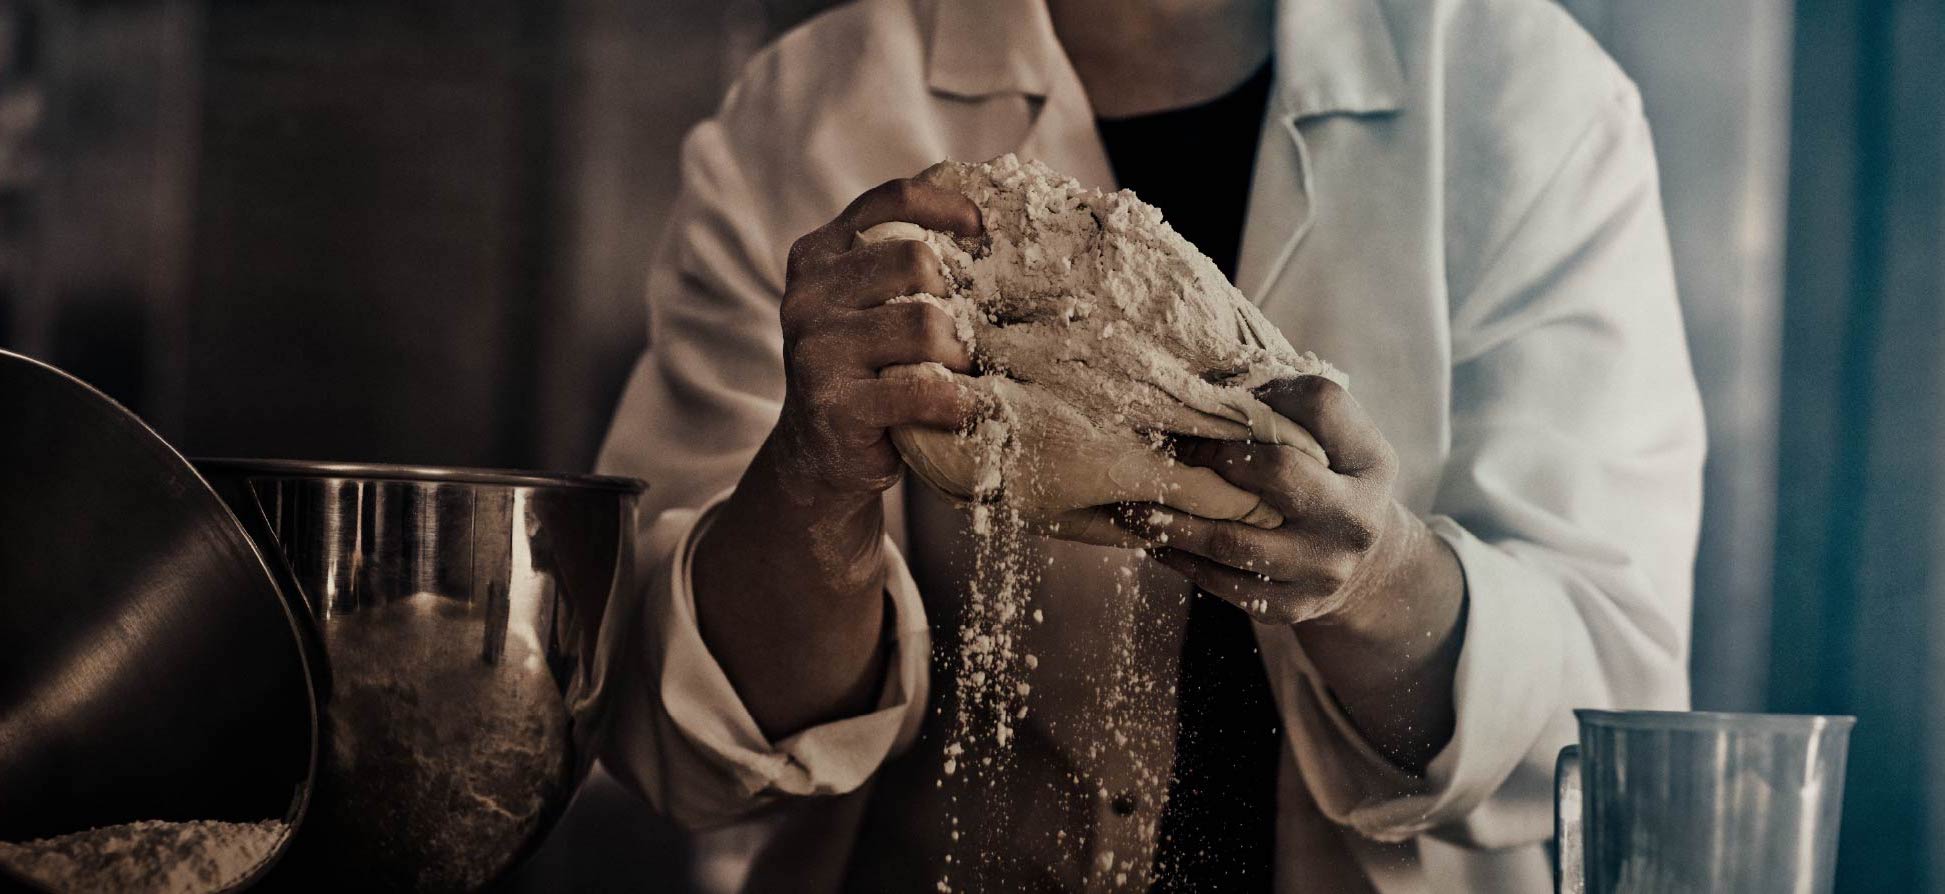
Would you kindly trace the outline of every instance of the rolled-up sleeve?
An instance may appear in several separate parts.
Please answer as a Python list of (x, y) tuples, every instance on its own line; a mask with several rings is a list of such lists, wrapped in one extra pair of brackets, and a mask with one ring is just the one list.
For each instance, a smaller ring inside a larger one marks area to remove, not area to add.
[[(641, 477), (650, 484), (641, 502), (635, 576), (641, 587), (610, 599), (597, 661), (605, 724), (601, 757), (612, 773), (647, 796), (661, 812), (692, 828), (727, 824), (785, 797), (840, 794), (858, 788), (887, 757), (912, 739), (922, 716), (929, 653), (925, 619), (911, 575), (895, 548), (888, 550), (887, 587), (895, 618), (891, 658), (876, 711), (822, 725), (773, 743), (762, 734), (700, 635), (688, 570), (695, 544), (707, 530), (712, 508), (730, 492), (778, 418), (786, 388), (779, 311), (790, 235), (807, 231), (836, 210), (777, 186), (797, 173), (779, 159), (747, 157), (774, 142), (748, 138), (773, 117), (774, 91), (748, 92), (738, 85), (716, 117), (696, 127), (682, 147), (681, 190), (649, 275), (650, 346), (632, 372), (596, 465), (601, 472)], [(775, 82), (772, 56), (764, 54), (746, 77), (761, 85)]]
[(1542, 841), (1551, 833), (1551, 773), (1558, 749), (1576, 738), (1572, 709), (1581, 707), (1686, 708), (1692, 564), (1699, 521), (1704, 427), (1681, 326), (1647, 126), (1631, 87), (1596, 115), (1488, 263), (1476, 286), (1452, 304), (1452, 447), (1427, 524), (1456, 554), (1466, 579), (1464, 638), (1454, 686), (1456, 725), (1452, 738), (1421, 775), (1400, 770), (1363, 741), (1287, 628), (1259, 631), (1270, 663), (1297, 684), (1276, 687), (1297, 762), (1318, 805), (1332, 819), (1376, 840), (1396, 841), (1425, 833), (1466, 846), (1500, 848)]
[(662, 812), (696, 828), (732, 822), (781, 797), (843, 794), (859, 788), (888, 757), (915, 739), (926, 699), (929, 634), (918, 590), (895, 546), (887, 537), (887, 597), (893, 610), (887, 670), (875, 711), (814, 726), (776, 742), (765, 737), (701, 637), (689, 575), (694, 543), (706, 533), (719, 499), (698, 510), (665, 511), (649, 531), (649, 553), (655, 556), (644, 591), (644, 611), (632, 619), (614, 612), (615, 625), (638, 638), (633, 649), (617, 644), (611, 659), (622, 663), (615, 670), (608, 763), (612, 771), (638, 786)]

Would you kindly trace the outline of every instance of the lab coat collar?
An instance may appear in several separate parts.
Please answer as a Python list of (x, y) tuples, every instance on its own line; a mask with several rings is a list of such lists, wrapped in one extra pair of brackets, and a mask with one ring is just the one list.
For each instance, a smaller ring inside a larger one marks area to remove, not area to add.
[(976, 98), (1005, 93), (1020, 93), (1045, 98), (1051, 85), (1050, 69), (1065, 60), (1043, 0), (934, 0), (927, 41), (927, 85), (936, 92), (963, 98)]
[[(1404, 77), (1390, 29), (1377, 0), (1280, 0), (1276, 13), (1277, 76), (1284, 109), (1296, 119), (1339, 113), (1363, 114), (1394, 111), (1403, 106)], [(1054, 82), (1054, 72), (1068, 65), (1043, 0), (935, 0), (929, 22), (927, 72), (929, 87), (938, 93), (974, 99), (1007, 92), (1045, 98)]]
[(1364, 114), (1395, 111), (1402, 108), (1406, 85), (1394, 42), (1378, 0), (1280, 0), (1276, 12), (1277, 77), (1285, 109), (1297, 119), (1337, 113)]

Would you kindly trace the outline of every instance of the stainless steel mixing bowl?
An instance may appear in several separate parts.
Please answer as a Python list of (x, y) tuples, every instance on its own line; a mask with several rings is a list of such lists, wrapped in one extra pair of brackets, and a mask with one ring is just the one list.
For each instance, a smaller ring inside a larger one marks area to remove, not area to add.
[(196, 467), (282, 558), (321, 632), (333, 678), (310, 817), (270, 886), (437, 891), (473, 890), (504, 874), (536, 846), (562, 811), (587, 770), (602, 708), (593, 677), (596, 637), (610, 595), (631, 586), (635, 506), (644, 485), (631, 479), (291, 461), (199, 460)]
[[(323, 661), (294, 589), (280, 591), (273, 570), (227, 508), (184, 459), (134, 415), (80, 380), (31, 358), (0, 351), (0, 841), (23, 841), (144, 820), (282, 820), (294, 828), (303, 817), (315, 755)], [(0, 868), (0, 892), (19, 885)]]

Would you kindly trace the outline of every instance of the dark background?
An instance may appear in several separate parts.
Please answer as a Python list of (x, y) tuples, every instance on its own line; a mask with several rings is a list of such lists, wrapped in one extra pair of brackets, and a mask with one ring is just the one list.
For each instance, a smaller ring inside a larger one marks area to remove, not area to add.
[[(0, 344), (61, 365), (127, 403), (185, 452), (586, 470), (629, 365), (646, 342), (641, 290), (684, 130), (710, 110), (747, 54), (827, 2), (780, 0), (0, 0)], [(1945, 1), (1564, 0), (1640, 84), (1655, 131), (1691, 346), (1709, 415), (1708, 505), (1698, 570), (1693, 673), (1697, 708), (1857, 713), (1840, 890), (1945, 892), (1945, 655), (1934, 634), (1945, 629), (1945, 313)], [(673, 888), (688, 860), (665, 827), (600, 777), (516, 889)]]

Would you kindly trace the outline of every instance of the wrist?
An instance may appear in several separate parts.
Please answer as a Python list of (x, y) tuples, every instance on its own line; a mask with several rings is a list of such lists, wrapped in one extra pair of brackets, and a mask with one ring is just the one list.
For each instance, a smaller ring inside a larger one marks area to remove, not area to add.
[(741, 505), (754, 506), (763, 517), (775, 519), (780, 526), (785, 520), (796, 523), (795, 530), (805, 530), (808, 524), (827, 525), (866, 521), (858, 517), (881, 504), (881, 494), (875, 491), (840, 486), (829, 481), (813, 461), (807, 461), (796, 437), (780, 425), (760, 447), (752, 459), (730, 500)]
[(761, 487), (738, 486), (739, 492), (748, 490), (784, 505), (778, 507), (827, 517), (847, 515), (880, 501), (882, 489), (831, 480), (831, 462), (818, 460), (814, 450), (805, 444), (806, 439), (792, 426), (781, 422), (758, 449), (744, 475), (744, 484), (756, 483)]
[(772, 466), (766, 452), (758, 453), (733, 492), (698, 535), (691, 577), (699, 633), (765, 736), (775, 742), (813, 725), (869, 711), (883, 680), (886, 559), (882, 504), (878, 499), (802, 499), (789, 496), (778, 480), (788, 472)]
[(772, 547), (766, 552), (791, 555), (799, 561), (808, 560), (819, 576), (822, 585), (841, 592), (881, 583), (883, 565), (882, 548), (884, 529), (882, 493), (834, 488), (812, 475), (799, 471), (773, 438), (758, 451), (735, 490), (724, 503), (716, 528), (735, 531), (738, 537), (758, 537)]
[(1341, 608), (1310, 623), (1329, 627), (1344, 636), (1364, 640), (1382, 640), (1397, 636), (1413, 625), (1416, 613), (1410, 609), (1432, 595), (1420, 592), (1436, 585), (1442, 576), (1434, 566), (1445, 546), (1416, 516), (1393, 500), (1387, 510), (1389, 518), (1346, 587)]

